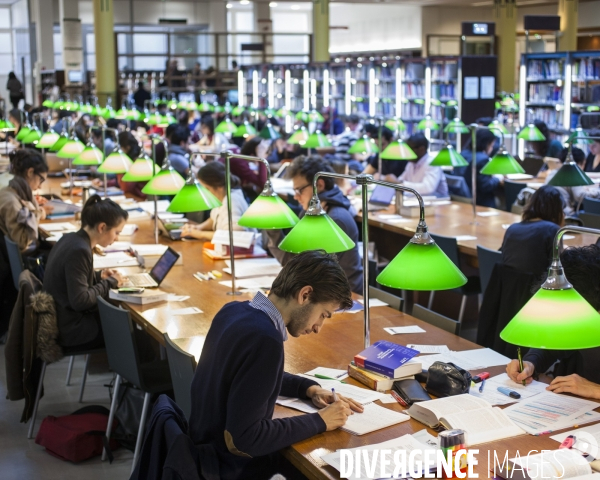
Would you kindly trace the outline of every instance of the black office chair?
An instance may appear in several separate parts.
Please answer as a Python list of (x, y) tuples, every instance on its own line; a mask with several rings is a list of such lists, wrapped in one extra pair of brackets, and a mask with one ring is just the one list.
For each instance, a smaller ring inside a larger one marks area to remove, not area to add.
[(13, 280), (15, 288), (18, 292), (19, 288), (19, 276), (24, 269), (24, 263), (22, 257), (21, 252), (17, 244), (11, 240), (5, 235), (4, 237), (10, 266)]
[[(471, 295), (479, 295), (481, 292), (480, 278), (476, 276), (469, 276), (465, 285), (456, 289), (462, 296), (458, 319), (458, 322), (461, 323), (464, 315), (467, 297)], [(459, 254), (457, 241), (455, 237), (448, 237), (431, 234), (431, 236), (441, 249), (458, 268), (460, 268)], [(429, 299), (428, 308), (432, 308), (435, 292), (431, 291)]]
[(493, 250), (477, 245), (477, 254), (480, 274), (481, 292), (484, 294), (488, 284), (495, 264), (497, 263), (501, 263), (502, 259), (502, 253), (497, 250)]
[(525, 158), (521, 164), (526, 174), (537, 176), (537, 175), (544, 164), (543, 158), (538, 157), (529, 155), (530, 156), (525, 156)]
[[(106, 433), (106, 437), (110, 440), (111, 431), (115, 412), (117, 406), (118, 392), (122, 377), (145, 393), (140, 423), (132, 467), (132, 472), (135, 467), (139, 454), (144, 435), (144, 429), (147, 417), (151, 395), (171, 391), (172, 386), (167, 359), (141, 364), (134, 337), (134, 326), (130, 317), (129, 311), (113, 306), (102, 298), (98, 298), (98, 305), (110, 369), (117, 373)], [(106, 460), (107, 452), (105, 448), (102, 455), (102, 460)]]
[(181, 409), (187, 419), (189, 419), (192, 405), (191, 396), (191, 385), (197, 364), (194, 356), (182, 350), (172, 341), (166, 332), (164, 336), (167, 355), (176, 403)]
[(457, 175), (452, 175), (445, 173), (445, 175), (451, 200), (463, 203), (472, 203), (471, 197), (471, 193), (469, 188), (464, 177)]
[(504, 183), (504, 187), (506, 206), (506, 211), (511, 212), (512, 206), (517, 198), (518, 195), (521, 190), (527, 187), (527, 183), (517, 182), (513, 182), (505, 179)]
[(413, 307), (412, 316), (425, 322), (435, 326), (458, 336), (460, 332), (460, 323), (456, 321), (422, 306), (418, 304), (414, 304)]
[(403, 298), (397, 296), (383, 290), (373, 287), (369, 287), (369, 292), (370, 298), (378, 299), (388, 304), (392, 308), (401, 311), (403, 304)]
[(579, 212), (579, 219), (584, 223), (582, 224), (586, 227), (593, 228), (600, 228), (600, 215), (585, 212), (581, 212), (580, 214)]
[(582, 208), (585, 213), (600, 215), (600, 199), (591, 198), (587, 197), (584, 197), (583, 200), (582, 204)]

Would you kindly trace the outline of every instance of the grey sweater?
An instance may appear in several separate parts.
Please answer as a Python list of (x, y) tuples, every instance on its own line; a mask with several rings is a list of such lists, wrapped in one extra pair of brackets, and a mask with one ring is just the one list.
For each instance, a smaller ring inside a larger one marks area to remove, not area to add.
[(69, 347), (83, 344), (92, 341), (97, 336), (100, 329), (97, 301), (98, 297), (108, 298), (109, 289), (117, 287), (117, 280), (113, 278), (101, 280), (99, 272), (95, 273), (93, 267), (93, 256), (89, 236), (83, 229), (77, 232), (68, 234), (63, 236), (51, 251), (46, 267), (43, 287), (55, 300), (59, 332), (59, 341), (60, 345)]

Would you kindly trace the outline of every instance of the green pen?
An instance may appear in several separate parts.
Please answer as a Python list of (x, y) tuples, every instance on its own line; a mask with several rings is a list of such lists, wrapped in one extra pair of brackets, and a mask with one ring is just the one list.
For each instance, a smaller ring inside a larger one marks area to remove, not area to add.
[(314, 374), (315, 377), (320, 379), (333, 380), (338, 381), (341, 383), (345, 383), (344, 381), (334, 378), (319, 374)]

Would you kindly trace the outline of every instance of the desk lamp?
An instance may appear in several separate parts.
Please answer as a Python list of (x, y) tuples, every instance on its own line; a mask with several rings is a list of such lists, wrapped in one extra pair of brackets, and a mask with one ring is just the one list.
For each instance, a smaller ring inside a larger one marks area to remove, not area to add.
[(406, 127), (403, 121), (398, 117), (394, 117), (394, 118), (387, 120), (384, 125), (386, 127), (393, 131), (396, 135), (399, 135), (399, 133), (405, 131)]
[(72, 195), (74, 184), (73, 177), (72, 160), (85, 150), (85, 145), (78, 139), (71, 125), (71, 136), (62, 147), (56, 154), (58, 158), (67, 158), (69, 162), (70, 186), (70, 196), (72, 199)]
[(46, 149), (50, 148), (57, 142), (60, 137), (58, 133), (48, 130), (41, 136), (40, 140), (36, 143), (36, 148), (42, 149)]
[(135, 160), (123, 176), (121, 181), (128, 182), (141, 182), (148, 181), (160, 171), (160, 167), (153, 162), (152, 158), (150, 158), (146, 152), (142, 148), (142, 155)]
[(554, 237), (553, 256), (547, 279), (537, 292), (513, 318), (500, 333), (500, 338), (507, 342), (518, 346), (518, 355), (522, 370), (522, 360), (520, 346), (553, 350), (575, 350), (600, 346), (600, 315), (573, 287), (565, 276), (560, 260), (560, 253), (559, 249), (562, 237), (568, 231), (600, 235), (600, 230), (576, 226), (567, 226), (560, 229)]
[[(88, 135), (89, 139), (86, 147), (79, 155), (75, 157), (73, 161), (73, 165), (80, 165), (97, 166), (101, 164), (104, 160), (105, 156), (102, 150), (95, 146), (92, 140), (92, 127), (90, 127), (88, 131)], [(39, 143), (43, 141), (44, 137), (43, 136)]]
[(446, 166), (459, 167), (468, 166), (468, 162), (464, 158), (454, 147), (448, 140), (448, 134), (453, 133), (459, 135), (469, 133), (470, 129), (456, 116), (444, 129), (444, 133), (447, 133), (445, 146), (439, 151), (430, 165), (433, 166)]
[[(195, 152), (190, 155), (189, 162), (189, 172), (185, 184), (175, 196), (167, 209), (168, 212), (177, 213), (186, 213), (200, 211), (210, 210), (221, 206), (222, 204), (206, 187), (202, 186), (192, 171), (193, 161), (194, 157), (202, 155), (198, 152)], [(210, 156), (218, 156), (221, 154), (213, 154)]]
[(237, 117), (241, 116), (246, 110), (244, 106), (238, 105), (232, 109), (231, 114), (232, 116)]
[(301, 121), (305, 123), (308, 123), (309, 119), (309, 113), (306, 111), (300, 111), (296, 113), (295, 118), (297, 120)]
[(371, 138), (366, 135), (364, 135), (359, 139), (349, 148), (348, 153), (351, 154), (357, 154), (370, 155), (374, 153), (379, 153), (379, 149), (375, 142)]
[(550, 185), (560, 187), (569, 187), (593, 185), (594, 182), (590, 178), (575, 162), (572, 155), (572, 146), (575, 140), (579, 139), (592, 140), (600, 140), (600, 137), (596, 136), (590, 136), (581, 132), (576, 131), (567, 139), (568, 147), (568, 153), (565, 163), (561, 166), (553, 177), (548, 183)]
[(435, 243), (429, 234), (425, 221), (423, 200), (418, 192), (405, 186), (373, 179), (372, 175), (362, 174), (355, 176), (325, 172), (319, 172), (313, 178), (313, 195), (306, 214), (284, 239), (279, 246), (281, 250), (296, 253), (308, 250), (323, 249), (329, 253), (344, 251), (353, 248), (355, 244), (322, 209), (317, 192), (317, 180), (322, 176), (355, 180), (357, 184), (362, 186), (362, 220), (363, 266), (364, 330), (364, 344), (366, 349), (370, 344), (370, 338), (368, 240), (368, 185), (372, 184), (385, 186), (403, 192), (410, 192), (417, 197), (420, 207), (420, 219), (414, 236), (409, 243), (390, 263), (377, 278), (378, 283), (393, 288), (411, 290), (440, 290), (456, 288), (465, 284), (467, 280), (463, 274)]
[(232, 134), (235, 133), (238, 127), (235, 124), (235, 123), (230, 120), (228, 116), (224, 120), (219, 123), (215, 129), (216, 134), (217, 133), (228, 133)]
[[(43, 134), (43, 121), (42, 116), (44, 115), (40, 112), (32, 113), (32, 118), (33, 124), (31, 129), (29, 133), (23, 138), (22, 143), (27, 144), (33, 144), (37, 146), (37, 144), (41, 138)], [(39, 129), (35, 122), (36, 116), (39, 120)]]
[(102, 125), (103, 139), (103, 150), (105, 150), (105, 131), (108, 130), (114, 131), (117, 135), (116, 150), (109, 154), (104, 160), (102, 164), (98, 167), (97, 171), (104, 174), (104, 196), (107, 197), (107, 174), (117, 174), (126, 173), (132, 165), (132, 162), (128, 155), (123, 152), (118, 142), (118, 136), (119, 130), (103, 126)]
[(310, 135), (304, 144), (304, 148), (312, 149), (313, 148), (324, 148), (332, 146), (331, 142), (327, 139), (326, 135), (321, 132), (320, 130), (316, 130), (315, 132)]
[(298, 144), (302, 146), (305, 144), (308, 139), (309, 135), (309, 134), (305, 126), (302, 126), (296, 130), (290, 137), (288, 140), (288, 144)]
[(267, 140), (275, 140), (281, 137), (280, 136), (280, 135), (270, 122), (267, 122), (261, 131), (260, 130), (259, 137), (260, 137)]
[(5, 117), (7, 109), (6, 108), (6, 102), (4, 99), (0, 99), (0, 132), (4, 133), (13, 131), (17, 128), (9, 121), (7, 117)]
[(30, 124), (26, 114), (21, 110), (19, 110), (20, 118), (21, 121), (20, 128), (15, 138), (16, 141), (22, 142), (25, 137), (29, 134), (32, 128), (31, 124)]
[(232, 137), (237, 138), (243, 137), (245, 139), (252, 135), (253, 136), (257, 134), (256, 130), (246, 119), (241, 125), (237, 127), (235, 131), (233, 132)]
[(161, 139), (159, 135), (154, 134), (149, 136), (153, 139), (152, 144), (152, 155), (153, 161), (156, 165), (156, 155), (154, 138), (160, 139), (163, 143), (165, 150), (165, 158), (161, 170), (149, 180), (147, 184), (143, 187), (142, 192), (147, 195), (154, 195), (154, 229), (155, 243), (158, 244), (158, 214), (157, 195), (176, 195), (181, 190), (185, 183), (184, 179), (178, 172), (174, 170), (170, 162), (168, 152), (168, 143), (165, 139)]
[[(269, 163), (264, 158), (234, 154), (229, 151), (223, 151), (218, 155), (225, 164), (226, 172), (226, 186), (229, 228), (229, 243), (232, 281), (232, 289), (229, 295), (238, 295), (235, 284), (234, 246), (233, 241), (233, 220), (231, 200), (231, 182), (230, 159), (234, 157), (249, 162), (262, 162), (265, 166), (267, 173), (267, 180), (262, 192), (254, 201), (240, 218), (237, 224), (244, 227), (263, 229), (284, 229), (294, 227), (298, 222), (298, 218), (287, 205), (273, 190), (270, 178)], [(201, 153), (207, 155), (216, 156), (213, 152)]]
[(203, 113), (208, 112), (212, 112), (214, 111), (214, 107), (212, 105), (205, 101), (202, 101), (198, 106), (198, 110)]
[(538, 128), (537, 128), (533, 123), (529, 124), (520, 131), (517, 137), (519, 139), (527, 141), (542, 141), (546, 139), (546, 138)]

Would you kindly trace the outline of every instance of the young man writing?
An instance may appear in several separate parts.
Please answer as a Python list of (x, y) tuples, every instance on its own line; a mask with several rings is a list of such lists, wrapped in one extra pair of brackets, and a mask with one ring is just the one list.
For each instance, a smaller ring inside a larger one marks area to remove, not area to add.
[[(259, 292), (251, 302), (233, 302), (226, 305), (215, 317), (206, 338), (191, 389), (193, 405), (190, 420), (190, 435), (195, 444), (211, 443), (217, 452), (220, 468), (220, 478), (225, 480), (269, 478), (284, 467), (277, 451), (292, 444), (328, 430), (332, 430), (344, 425), (348, 416), (354, 412), (362, 412), (362, 405), (340, 395), (335, 402), (331, 391), (323, 389), (314, 381), (284, 372), (284, 343), (288, 334), (294, 337), (319, 332), (324, 322), (337, 309), (350, 307), (352, 302), (349, 284), (335, 257), (319, 251), (309, 251), (296, 256), (287, 263), (275, 280), (268, 297)], [(321, 410), (317, 413), (278, 419), (272, 419), (276, 399), (278, 395), (309, 399)]]

